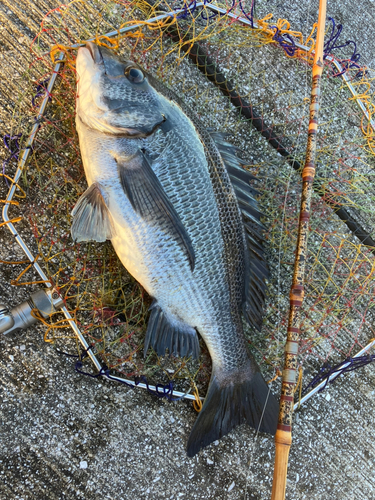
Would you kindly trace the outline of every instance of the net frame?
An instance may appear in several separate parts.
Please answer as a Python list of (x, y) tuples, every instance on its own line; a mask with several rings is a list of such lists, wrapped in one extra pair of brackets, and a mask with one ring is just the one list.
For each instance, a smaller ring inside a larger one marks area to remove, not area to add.
[[(34, 141), (39, 129), (39, 123), (43, 116), (48, 105), (49, 99), (60, 69), (64, 61), (64, 53), (60, 52), (56, 59), (56, 64), (47, 86), (46, 94), (40, 106), (36, 121), (28, 138), (19, 163), (3, 208), (3, 221), (12, 233), (15, 239), (47, 287), (53, 286), (22, 238), (17, 232), (13, 224), (14, 220), (8, 218), (8, 210), (13, 200), (17, 185), (28, 159)], [(78, 338), (85, 352), (90, 358), (98, 372), (107, 379), (125, 383), (131, 386), (137, 386), (158, 392), (158, 387), (133, 381), (116, 375), (109, 375), (104, 369), (102, 364), (92, 350), (65, 305), (61, 310), (73, 331)], [(334, 57), (330, 55), (326, 59), (334, 65), (372, 128), (375, 132), (375, 125), (362, 100), (351, 83), (339, 61)], [(262, 28), (257, 22), (244, 17), (240, 17), (224, 9), (206, 2), (194, 3), (194, 9), (201, 7), (230, 17), (237, 22), (241, 23), (253, 29), (258, 29)], [(124, 33), (135, 30), (145, 25), (142, 23), (109, 32), (100, 37), (109, 39)], [(148, 19), (148, 23), (156, 22), (186, 12), (186, 8), (182, 8)], [(302, 398), (301, 403), (306, 401), (322, 388), (321, 387), (328, 382), (324, 381)], [(173, 390), (173, 394), (178, 398), (197, 399), (194, 395)], [(311, 48), (295, 41), (296, 46), (305, 53), (307, 57), (312, 54)], [(372, 341), (357, 353), (353, 358), (359, 357), (375, 345), (375, 341)], [(77, 48), (84, 44), (73, 44), (70, 48)], [(330, 375), (329, 380), (333, 380), (339, 373)], [(92, 37), (91, 42), (96, 40)]]

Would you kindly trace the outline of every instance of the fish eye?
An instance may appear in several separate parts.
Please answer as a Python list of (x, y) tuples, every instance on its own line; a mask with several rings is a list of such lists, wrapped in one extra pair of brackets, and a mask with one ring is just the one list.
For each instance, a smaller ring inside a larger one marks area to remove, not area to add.
[(142, 83), (144, 80), (144, 76), (143, 72), (139, 69), (133, 66), (132, 66), (125, 68), (125, 75), (131, 83)]

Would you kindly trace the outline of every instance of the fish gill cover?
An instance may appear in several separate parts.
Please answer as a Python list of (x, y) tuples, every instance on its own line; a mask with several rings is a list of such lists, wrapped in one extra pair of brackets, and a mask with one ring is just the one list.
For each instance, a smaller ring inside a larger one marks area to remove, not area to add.
[[(2, 201), (12, 181), (20, 152), (25, 145), (58, 55), (62, 52), (64, 62), (61, 66), (44, 115), (39, 121), (39, 130), (17, 188), (10, 210), (10, 218), (24, 237), (36, 260), (59, 291), (91, 349), (112, 374), (120, 374), (130, 378), (144, 376), (150, 381), (168, 386), (171, 380), (181, 392), (198, 388), (200, 396), (205, 394), (211, 372), (210, 357), (202, 341), (199, 361), (160, 356), (150, 350), (144, 359), (143, 348), (151, 300), (120, 263), (110, 243), (73, 243), (70, 233), (72, 209), (87, 186), (83, 170), (75, 127), (76, 44), (92, 38), (136, 62), (173, 89), (208, 127), (228, 134), (227, 140), (242, 150), (247, 163), (245, 168), (257, 177), (254, 187), (259, 191), (259, 203), (264, 215), (265, 247), (270, 268), (267, 303), (261, 333), (247, 327), (246, 334), (250, 348), (268, 379), (273, 378), (282, 365), (297, 233), (301, 186), (300, 167), (304, 162), (307, 131), (312, 59), (309, 52), (296, 47), (295, 41), (313, 48), (314, 34), (304, 40), (301, 34), (293, 32), (287, 22), (266, 17), (254, 21), (254, 9), (240, 2), (221, 4), (224, 14), (179, 2), (153, 4), (118, 0), (110, 2), (76, 1), (52, 10), (44, 16), (38, 29), (35, 21), (43, 14), (35, 13), (28, 18), (19, 8), (19, 18), (30, 32), (30, 54), (20, 54), (9, 38), (6, 64), (12, 64), (18, 71), (18, 79), (0, 82), (3, 104), (8, 108), (10, 119), (4, 130)], [(350, 44), (340, 48), (340, 60), (347, 79), (357, 94), (354, 98), (329, 57), (325, 61), (317, 152), (317, 170), (306, 271), (305, 299), (303, 304), (299, 361), (304, 370), (304, 386), (326, 362), (333, 365), (356, 353), (374, 337), (375, 216), (374, 132), (359, 106), (360, 101), (370, 118), (373, 110), (374, 71), (360, 66), (356, 53)], [(14, 285), (32, 291), (41, 286), (41, 281), (19, 248), (2, 248), (1, 257), (5, 276)], [(78, 341), (62, 314), (58, 313), (44, 321), (44, 338), (61, 352), (82, 357)], [(327, 56), (338, 47), (337, 28), (333, 24), (326, 48)], [(146, 21), (178, 7), (182, 9), (179, 15), (150, 23)], [(94, 374), (87, 358), (75, 366), (82, 372)], [(253, 27), (228, 16), (225, 12), (246, 18)], [(120, 27), (136, 28), (120, 34)], [(113, 37), (102, 36), (112, 30), (116, 33)]]

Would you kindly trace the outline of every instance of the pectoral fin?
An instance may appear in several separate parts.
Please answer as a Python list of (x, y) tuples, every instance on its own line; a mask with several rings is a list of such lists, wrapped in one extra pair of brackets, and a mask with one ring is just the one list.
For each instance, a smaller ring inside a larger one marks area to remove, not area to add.
[(85, 241), (91, 241), (103, 242), (113, 237), (115, 232), (111, 216), (102, 193), (102, 189), (99, 183), (93, 183), (83, 194), (79, 199), (72, 212), (73, 220), (71, 229), (71, 233), (73, 240), (78, 242)]
[(136, 155), (124, 162), (120, 157), (116, 159), (118, 165), (121, 184), (133, 208), (142, 218), (159, 226), (163, 227), (170, 236), (175, 239), (184, 250), (189, 261), (192, 270), (194, 269), (195, 261), (195, 253), (189, 236), (180, 218), (151, 167), (149, 160), (143, 152), (139, 151)]

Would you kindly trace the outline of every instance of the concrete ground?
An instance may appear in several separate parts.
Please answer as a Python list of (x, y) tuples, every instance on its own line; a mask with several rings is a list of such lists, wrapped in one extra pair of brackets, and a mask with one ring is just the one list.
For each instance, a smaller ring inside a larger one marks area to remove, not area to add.
[[(0, 337), (0, 500), (109, 499), (255, 499), (270, 499), (274, 454), (273, 439), (242, 426), (192, 459), (186, 457), (185, 446), (196, 415), (190, 402), (171, 403), (153, 398), (141, 389), (132, 390), (114, 383), (84, 377), (74, 371), (74, 360), (57, 353), (55, 349), (43, 341), (44, 327), (37, 327)], [(295, 414), (286, 496), (290, 500), (318, 500), (375, 499), (374, 461), (375, 457), (373, 422), (375, 407), (375, 370), (370, 365), (340, 379), (325, 392), (316, 396)], [(346, 39), (355, 39), (363, 62), (374, 68), (375, 41), (371, 29), (375, 5), (373, 0), (354, 2), (345, 1), (327, 6), (329, 14), (344, 25)], [(1, 0), (0, 5), (1, 20), (8, 19), (10, 23), (2, 25), (4, 38), (14, 33), (14, 43), (21, 54), (32, 36), (33, 24), (21, 20), (22, 3)], [(273, 10), (276, 16), (288, 18), (296, 28), (306, 30), (305, 26), (317, 12), (317, 1), (300, 4), (293, 0), (282, 5), (274, 1), (263, 2), (258, 5), (259, 15)], [(25, 291), (8, 283), (12, 277), (8, 267), (0, 265), (0, 301), (14, 306), (26, 298)], [(9, 232), (4, 226), (0, 230), (1, 258), (18, 254)], [(3, 96), (1, 115), (2, 134), (8, 133), (13, 111)], [(8, 46), (0, 40), (2, 51), (2, 79), (17, 80), (5, 63)], [(33, 17), (60, 3), (34, 2)], [(4, 198), (7, 189), (2, 185), (0, 199)]]

